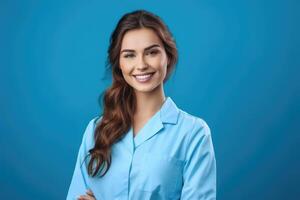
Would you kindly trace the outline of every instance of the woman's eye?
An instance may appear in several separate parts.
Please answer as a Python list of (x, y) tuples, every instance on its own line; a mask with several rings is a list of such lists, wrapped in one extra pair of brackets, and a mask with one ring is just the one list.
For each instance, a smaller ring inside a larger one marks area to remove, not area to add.
[(123, 56), (125, 57), (123, 58), (130, 58), (134, 57), (134, 54), (127, 54)]
[(151, 54), (149, 55), (153, 56), (159, 53), (159, 51), (157, 50), (152, 50), (154, 51), (149, 51), (151, 52), (147, 53), (147, 55)]

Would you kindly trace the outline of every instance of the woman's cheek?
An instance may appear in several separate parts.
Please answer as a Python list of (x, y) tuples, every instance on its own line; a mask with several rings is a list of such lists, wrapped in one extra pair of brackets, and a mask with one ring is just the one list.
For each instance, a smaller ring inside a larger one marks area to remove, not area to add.
[(127, 61), (123, 61), (121, 62), (120, 63), (120, 67), (123, 73), (124, 76), (124, 73), (127, 74), (129, 73), (132, 67), (130, 66), (134, 65)]
[(161, 66), (161, 62), (162, 64), (161, 59), (157, 58), (156, 59), (152, 59), (149, 63), (153, 68), (159, 69)]

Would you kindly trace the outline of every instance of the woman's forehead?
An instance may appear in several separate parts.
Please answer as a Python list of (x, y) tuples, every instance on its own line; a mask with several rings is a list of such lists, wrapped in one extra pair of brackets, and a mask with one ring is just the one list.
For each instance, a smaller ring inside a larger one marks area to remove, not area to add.
[(122, 41), (121, 50), (125, 49), (129, 49), (136, 50), (136, 51), (143, 50), (148, 47), (154, 44), (158, 44), (158, 45), (162, 46), (161, 40), (160, 39), (154, 30), (147, 28), (143, 28), (141, 29), (137, 29), (131, 30), (125, 33), (125, 34)]

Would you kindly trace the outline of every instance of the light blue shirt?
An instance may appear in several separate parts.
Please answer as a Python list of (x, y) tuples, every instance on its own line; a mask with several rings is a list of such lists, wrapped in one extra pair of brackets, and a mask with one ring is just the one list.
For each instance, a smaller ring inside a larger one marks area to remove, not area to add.
[(93, 118), (86, 128), (79, 151), (74, 172), (68, 192), (67, 199), (76, 199), (77, 196), (85, 194), (87, 189), (91, 189), (97, 200), (172, 200), (180, 199), (183, 200), (209, 200), (216, 199), (216, 163), (214, 149), (210, 129), (203, 119), (193, 116), (177, 108), (177, 107), (170, 97), (167, 97), (160, 110), (153, 115), (135, 137), (133, 137), (133, 129), (131, 128), (124, 137), (112, 146), (112, 163), (107, 173), (102, 178), (89, 176), (86, 168), (88, 160), (84, 161), (85, 157), (94, 144), (93, 134), (96, 123), (102, 119)]

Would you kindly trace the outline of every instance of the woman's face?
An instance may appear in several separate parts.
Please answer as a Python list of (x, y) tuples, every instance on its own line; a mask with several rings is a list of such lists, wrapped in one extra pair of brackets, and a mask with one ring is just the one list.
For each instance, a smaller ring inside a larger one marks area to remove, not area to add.
[(163, 82), (165, 78), (167, 70), (168, 60), (165, 50), (162, 43), (160, 39), (155, 32), (151, 29), (145, 28), (140, 29), (136, 29), (126, 32), (123, 38), (121, 46), (120, 57), (120, 68), (122, 72), (124, 78), (127, 83), (137, 92), (151, 92), (158, 88), (162, 88)]

